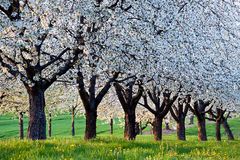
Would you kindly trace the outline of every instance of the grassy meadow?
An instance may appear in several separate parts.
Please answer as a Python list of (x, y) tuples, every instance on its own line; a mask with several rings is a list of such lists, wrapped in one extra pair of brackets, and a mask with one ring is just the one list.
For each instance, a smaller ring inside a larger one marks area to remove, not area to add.
[[(144, 159), (148, 160), (169, 159), (210, 159), (214, 160), (231, 159), (240, 159), (240, 118), (229, 120), (229, 123), (237, 140), (232, 141), (228, 141), (226, 135), (222, 131), (222, 142), (216, 142), (214, 137), (215, 133), (213, 122), (207, 125), (208, 141), (206, 142), (198, 142), (197, 137), (197, 129), (194, 125), (186, 129), (187, 138), (186, 142), (177, 141), (176, 134), (163, 135), (163, 141), (159, 142), (154, 142), (152, 135), (139, 135), (135, 141), (131, 142), (123, 140), (123, 128), (119, 127), (119, 125), (114, 125), (114, 135), (109, 135), (109, 125), (102, 121), (98, 121), (97, 128), (98, 138), (90, 141), (84, 141), (83, 136), (85, 125), (85, 119), (81, 117), (76, 118), (75, 126), (76, 132), (76, 137), (71, 137), (71, 119), (70, 115), (64, 115), (53, 118), (52, 129), (52, 138), (50, 138), (45, 141), (40, 141), (18, 140), (18, 119), (7, 116), (0, 116), (0, 159), (25, 159), (29, 160), (40, 159), (44, 160), (47, 159), (64, 159), (68, 160), (73, 159), (100, 159), (105, 160), (120, 159), (139, 160)], [(25, 132), (27, 129), (27, 117), (24, 120)], [(114, 123), (118, 123), (117, 119)]]

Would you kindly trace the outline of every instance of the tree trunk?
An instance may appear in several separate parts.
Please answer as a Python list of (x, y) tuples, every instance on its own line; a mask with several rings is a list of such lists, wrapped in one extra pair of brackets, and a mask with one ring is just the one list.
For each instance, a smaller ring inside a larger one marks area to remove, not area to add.
[(96, 125), (97, 115), (97, 111), (95, 110), (86, 110), (86, 124), (85, 135), (84, 139), (86, 140), (90, 140), (91, 139), (96, 138)]
[(52, 134), (52, 117), (50, 112), (49, 114), (49, 118), (48, 129), (48, 134), (50, 138)]
[(139, 130), (141, 136), (143, 133), (142, 125), (142, 121), (140, 121), (139, 124)]
[(223, 119), (223, 120), (222, 124), (228, 137), (228, 140), (234, 140), (234, 136), (230, 128), (226, 119)]
[(71, 130), (72, 136), (75, 136), (75, 111), (76, 110), (72, 109), (72, 126), (71, 124), (72, 129)]
[(184, 119), (180, 119), (178, 123), (177, 121), (177, 134), (178, 140), (182, 140), (185, 141), (186, 140), (185, 129), (185, 120)]
[(189, 125), (195, 124), (194, 123), (194, 115), (191, 115), (189, 118)]
[(162, 140), (162, 122), (163, 118), (159, 117), (160, 116), (155, 115), (154, 123), (153, 126), (153, 130), (154, 138), (157, 142), (158, 141)]
[(201, 141), (207, 141), (206, 126), (205, 119), (200, 119), (202, 120), (198, 120), (198, 140)]
[(33, 140), (37, 140), (46, 139), (46, 118), (44, 108), (45, 110), (45, 101), (44, 90), (41, 89), (36, 87), (35, 89), (34, 87), (29, 89), (28, 88), (29, 100), (30, 107), (29, 112), (29, 119), (28, 134), (28, 138)]
[(124, 138), (127, 140), (134, 140), (136, 138), (135, 127), (135, 121), (136, 119), (135, 112), (130, 112), (132, 113), (125, 113), (125, 125), (124, 134)]
[(217, 120), (216, 123), (216, 139), (217, 141), (221, 141), (221, 137), (220, 124), (221, 124), (219, 120)]
[(165, 122), (165, 127), (166, 125), (165, 129), (167, 130), (171, 130), (169, 124), (169, 122)]
[(110, 122), (110, 134), (113, 134), (113, 119), (111, 117)]
[(19, 115), (19, 137), (20, 139), (24, 139), (24, 135), (23, 122), (23, 112), (20, 112)]

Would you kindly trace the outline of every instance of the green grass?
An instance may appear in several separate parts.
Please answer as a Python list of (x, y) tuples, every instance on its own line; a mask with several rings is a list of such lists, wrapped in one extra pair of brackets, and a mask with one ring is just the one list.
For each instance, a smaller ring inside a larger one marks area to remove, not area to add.
[[(240, 137), (240, 118), (236, 118), (232, 119), (229, 119), (228, 122), (232, 131), (233, 132), (235, 137)], [(207, 136), (210, 137), (215, 137), (215, 124), (214, 122), (210, 122), (210, 124), (207, 120), (206, 131), (207, 129)], [(197, 122), (195, 122), (194, 126), (189, 128), (187, 128), (186, 133), (186, 135), (190, 135), (192, 136), (197, 135), (198, 130), (196, 126)], [(226, 138), (226, 135), (224, 131), (224, 129), (221, 125), (221, 136), (222, 134), (223, 138)]]
[[(123, 140), (123, 129), (117, 125), (114, 125), (114, 135), (109, 135), (109, 125), (102, 121), (98, 121), (97, 126), (97, 139), (90, 141), (84, 141), (83, 136), (85, 125), (85, 119), (81, 117), (76, 118), (76, 135), (73, 139), (71, 135), (71, 119), (70, 115), (64, 115), (53, 118), (53, 137), (43, 141), (18, 140), (18, 120), (7, 116), (0, 116), (0, 159), (32, 159), (30, 160), (39, 159), (45, 160), (46, 159), (94, 159), (120, 159), (139, 160), (144, 159), (148, 160), (155, 159), (211, 159), (215, 160), (219, 159), (240, 159), (240, 119), (233, 119), (228, 121), (236, 138), (234, 141), (228, 141), (226, 135), (222, 134), (223, 138), (222, 142), (216, 142), (214, 137), (215, 133), (215, 127), (212, 123), (207, 125), (208, 141), (206, 142), (198, 142), (197, 137), (197, 128), (194, 126), (186, 130), (187, 138), (187, 142), (176, 141), (176, 134), (167, 135), (163, 135), (163, 141), (159, 142), (154, 142), (152, 135), (139, 135), (135, 141), (131, 142)], [(25, 130), (27, 129), (27, 118), (25, 118)]]
[(0, 141), (0, 153), (1, 159), (43, 159), (41, 160), (50, 159), (95, 159), (109, 160), (116, 159), (128, 159), (130, 160), (153, 159), (210, 159), (215, 160), (220, 159), (239, 159), (240, 155), (240, 141), (238, 140), (230, 142), (225, 140), (219, 143), (211, 140), (207, 142), (197, 142), (195, 138), (191, 138), (186, 142), (175, 141), (171, 136), (166, 138), (161, 142), (154, 142), (151, 136), (147, 135), (139, 136), (135, 142), (128, 142), (120, 138), (109, 136), (100, 137), (95, 140), (86, 142), (80, 138), (56, 138), (43, 141), (30, 141), (8, 140)]
[[(17, 138), (18, 138), (18, 119), (17, 117), (13, 117), (6, 115), (0, 115), (0, 139)], [(63, 137), (71, 136), (71, 115), (59, 115), (61, 116), (53, 117), (52, 124), (52, 135), (55, 137), (59, 137), (65, 136)], [(75, 130), (76, 136), (83, 136), (85, 128), (85, 118), (81, 117), (76, 117), (75, 120)], [(109, 126), (106, 122), (98, 120), (97, 123), (97, 133), (100, 134), (105, 134), (109, 133)], [(123, 129), (118, 125), (114, 125), (114, 133), (118, 135), (119, 135), (123, 133)], [(24, 129), (25, 133), (24, 134), (26, 135), (28, 123), (28, 118), (24, 116)], [(115, 120), (115, 123), (118, 124), (118, 120)]]

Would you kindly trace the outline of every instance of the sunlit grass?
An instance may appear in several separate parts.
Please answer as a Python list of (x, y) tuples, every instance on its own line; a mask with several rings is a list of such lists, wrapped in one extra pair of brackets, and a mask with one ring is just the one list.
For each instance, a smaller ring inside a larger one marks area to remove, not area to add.
[[(100, 159), (105, 160), (121, 159), (138, 160), (147, 159), (145, 160), (176, 159), (210, 159), (214, 160), (231, 159), (240, 159), (240, 142), (239, 138), (240, 132), (240, 119), (233, 119), (229, 121), (230, 126), (234, 133), (236, 140), (232, 141), (228, 141), (226, 136), (223, 132), (223, 142), (216, 142), (214, 137), (215, 133), (215, 127), (213, 123), (207, 125), (208, 141), (206, 142), (198, 142), (197, 137), (197, 129), (194, 124), (192, 128), (187, 128), (187, 141), (185, 142), (177, 141), (176, 134), (174, 133), (170, 135), (163, 135), (163, 140), (160, 142), (155, 142), (152, 135), (138, 135), (135, 141), (128, 142), (123, 139), (123, 128), (122, 128), (115, 124), (114, 127), (114, 133), (111, 137), (109, 133), (109, 125), (101, 121), (98, 121), (97, 128), (97, 139), (90, 141), (84, 141), (83, 137), (85, 125), (85, 119), (80, 117), (76, 119), (76, 137), (71, 137), (71, 118), (67, 115), (53, 118), (53, 137), (43, 141), (18, 140), (18, 121), (7, 116), (0, 116), (0, 160), (17, 159), (31, 160), (38, 159), (46, 160), (47, 159), (78, 159), (95, 160)], [(25, 119), (25, 132), (27, 128), (27, 119)]]
[(240, 155), (240, 140), (230, 141), (225, 140), (221, 142), (216, 142), (214, 139), (207, 142), (199, 142), (192, 138), (186, 142), (176, 141), (171, 136), (160, 142), (154, 142), (150, 135), (139, 136), (137, 140), (129, 142), (114, 136), (104, 136), (88, 142), (78, 138), (54, 138), (43, 141), (30, 141), (26, 140), (22, 141), (13, 139), (0, 141), (0, 155), (1, 159), (105, 159), (127, 159), (131, 160), (152, 159), (214, 159), (212, 160), (221, 159), (239, 159)]

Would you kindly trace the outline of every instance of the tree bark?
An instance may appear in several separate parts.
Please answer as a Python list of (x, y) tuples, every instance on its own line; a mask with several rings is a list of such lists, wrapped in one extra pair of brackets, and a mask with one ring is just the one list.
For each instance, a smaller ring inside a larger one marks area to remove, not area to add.
[(205, 114), (210, 111), (210, 110), (212, 107), (206, 111), (206, 107), (210, 105), (211, 101), (204, 102), (203, 100), (198, 100), (194, 102), (194, 107), (192, 108), (190, 104), (188, 104), (190, 108), (190, 109), (194, 114), (195, 115), (196, 115), (198, 122), (198, 140), (201, 141), (207, 141), (206, 126), (206, 119)]
[(49, 113), (49, 117), (48, 128), (48, 134), (50, 138), (52, 134), (52, 118), (51, 113)]
[(136, 119), (135, 112), (131, 111), (133, 112), (127, 113), (125, 111), (125, 125), (124, 134), (124, 138), (127, 140), (134, 140), (136, 138), (135, 127), (135, 121)]
[(111, 117), (110, 122), (110, 134), (113, 134), (113, 119)]
[(75, 136), (75, 111), (73, 107), (72, 112), (72, 121), (71, 128), (72, 126), (71, 130), (72, 136)]
[(20, 139), (24, 139), (24, 135), (23, 122), (23, 112), (20, 112), (19, 115), (19, 137)]
[(140, 121), (139, 124), (139, 130), (141, 136), (143, 133), (142, 125), (142, 121)]
[(228, 140), (234, 140), (234, 136), (230, 128), (226, 119), (223, 119), (222, 125), (225, 130), (226, 133), (228, 137)]
[(128, 85), (127, 89), (124, 89), (120, 84), (116, 83), (114, 85), (118, 98), (123, 108), (125, 115), (125, 121), (124, 138), (127, 140), (133, 140), (135, 139), (137, 134), (136, 133), (135, 126), (136, 128), (136, 112), (135, 114), (136, 107), (142, 95), (143, 91), (143, 87), (139, 84), (139, 86), (138, 90), (136, 94), (133, 94), (133, 87), (135, 83), (136, 80), (135, 80), (128, 84)]
[(177, 121), (177, 134), (178, 140), (182, 140), (185, 141), (186, 140), (185, 129), (185, 119), (180, 119), (178, 123)]
[(96, 138), (96, 125), (97, 115), (97, 111), (95, 110), (86, 110), (86, 122), (85, 135), (84, 139), (86, 140), (90, 140), (91, 139)]
[(220, 126), (221, 124), (219, 120), (217, 120), (216, 123), (216, 139), (217, 141), (221, 141), (221, 135)]
[(202, 120), (198, 120), (198, 140), (201, 141), (207, 141), (206, 126), (205, 119), (200, 119)]
[(153, 130), (154, 138), (157, 142), (158, 141), (162, 140), (162, 124), (163, 118), (159, 117), (160, 116), (155, 115), (154, 123), (153, 126)]
[(30, 107), (29, 114), (29, 119), (28, 134), (28, 138), (33, 140), (37, 140), (46, 139), (46, 123), (45, 110), (44, 112), (45, 106), (45, 101), (44, 90), (40, 88), (36, 87), (37, 88), (33, 87), (29, 89), (28, 88), (29, 100)]

